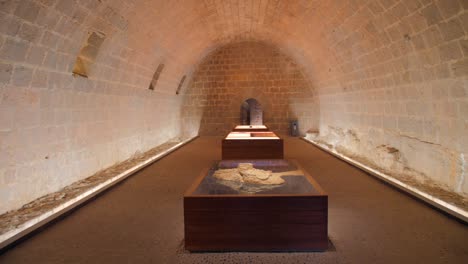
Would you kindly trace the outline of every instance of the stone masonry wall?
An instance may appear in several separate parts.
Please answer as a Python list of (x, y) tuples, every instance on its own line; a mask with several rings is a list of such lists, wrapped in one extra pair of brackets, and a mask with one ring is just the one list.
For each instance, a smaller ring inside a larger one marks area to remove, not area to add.
[[(0, 1), (0, 213), (16, 208), (36, 198), (59, 189), (71, 183), (89, 176), (97, 171), (124, 160), (139, 152), (143, 152), (179, 135), (179, 97), (163, 92), (159, 86), (153, 92), (147, 89), (159, 61), (155, 58), (153, 64), (142, 63), (138, 58), (144, 58), (125, 42), (128, 26), (125, 15), (133, 6), (114, 1), (111, 6), (99, 1), (25, 1)], [(87, 78), (72, 75), (73, 66), (83, 43), (94, 30), (104, 34), (105, 38)], [(176, 82), (171, 85), (174, 90), (177, 86)]]
[(289, 120), (298, 119), (302, 133), (318, 124), (318, 107), (314, 99), (312, 88), (296, 63), (272, 46), (257, 42), (240, 42), (221, 47), (205, 58), (195, 71), (191, 83), (186, 92), (182, 110), (184, 125), (184, 132), (189, 134), (212, 135), (223, 135), (241, 122), (241, 106), (244, 101), (250, 98), (256, 98), (262, 106), (264, 123), (273, 131), (284, 134), (288, 133), (289, 125)]
[(352, 6), (341, 6), (336, 15), (332, 15), (326, 20), (322, 37), (330, 47), (316, 60), (321, 62), (322, 67), (313, 73), (320, 100), (320, 131), (317, 139), (344, 154), (373, 165), (391, 173), (414, 178), (421, 183), (433, 183), (449, 190), (466, 196), (468, 192), (467, 168), (468, 136), (468, 1), (444, 0), (440, 1), (370, 1)]

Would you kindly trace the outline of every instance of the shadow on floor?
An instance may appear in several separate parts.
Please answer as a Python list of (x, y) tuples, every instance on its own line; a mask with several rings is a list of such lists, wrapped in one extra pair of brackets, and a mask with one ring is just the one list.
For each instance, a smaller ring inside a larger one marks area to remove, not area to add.
[[(234, 253), (253, 253), (251, 252), (260, 253), (266, 253), (264, 254), (275, 253), (315, 253), (313, 254), (319, 253), (323, 251), (197, 251), (192, 252), (185, 249), (185, 240), (183, 239), (178, 246), (176, 254), (178, 255), (203, 254), (213, 254)], [(333, 243), (329, 236), (328, 241), (328, 250), (324, 251), (323, 252), (336, 252), (336, 248)]]

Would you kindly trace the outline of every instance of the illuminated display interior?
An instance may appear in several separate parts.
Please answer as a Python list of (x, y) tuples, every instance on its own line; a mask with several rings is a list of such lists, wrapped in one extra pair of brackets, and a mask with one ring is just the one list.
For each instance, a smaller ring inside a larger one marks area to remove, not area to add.
[(266, 132), (231, 132), (227, 135), (226, 139), (232, 140), (253, 139), (279, 139), (279, 138), (275, 133), (268, 131)]
[(238, 125), (234, 128), (237, 130), (246, 129), (244, 130), (255, 129), (265, 129), (266, 131), (267, 127), (264, 125)]

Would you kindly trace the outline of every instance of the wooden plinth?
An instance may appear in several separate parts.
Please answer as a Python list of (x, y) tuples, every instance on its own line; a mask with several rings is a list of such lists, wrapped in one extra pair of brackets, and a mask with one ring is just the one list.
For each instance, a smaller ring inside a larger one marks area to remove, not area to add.
[(313, 195), (299, 195), (295, 194), (285, 195), (246, 194), (242, 195), (194, 195), (192, 194), (209, 170), (205, 170), (189, 190), (184, 197), (185, 248), (190, 251), (323, 251), (327, 249), (328, 243), (327, 233), (328, 209), (328, 196), (308, 174), (303, 173), (319, 192)]
[(283, 139), (248, 139), (238, 140), (222, 139), (222, 159), (283, 159)]

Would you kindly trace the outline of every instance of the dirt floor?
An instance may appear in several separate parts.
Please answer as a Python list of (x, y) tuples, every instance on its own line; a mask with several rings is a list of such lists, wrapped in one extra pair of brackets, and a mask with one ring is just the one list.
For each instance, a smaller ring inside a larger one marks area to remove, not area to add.
[(468, 226), (461, 223), (391, 187), (340, 160), (297, 138), (285, 138), (285, 157), (295, 159), (314, 177), (329, 194), (329, 237), (333, 245), (329, 251), (304, 253), (191, 253), (183, 250), (183, 215), (182, 200), (183, 194), (202, 169), (221, 157), (221, 137), (202, 137), (190, 143), (133, 176), (67, 216), (1, 254), (0, 263), (468, 263)]

